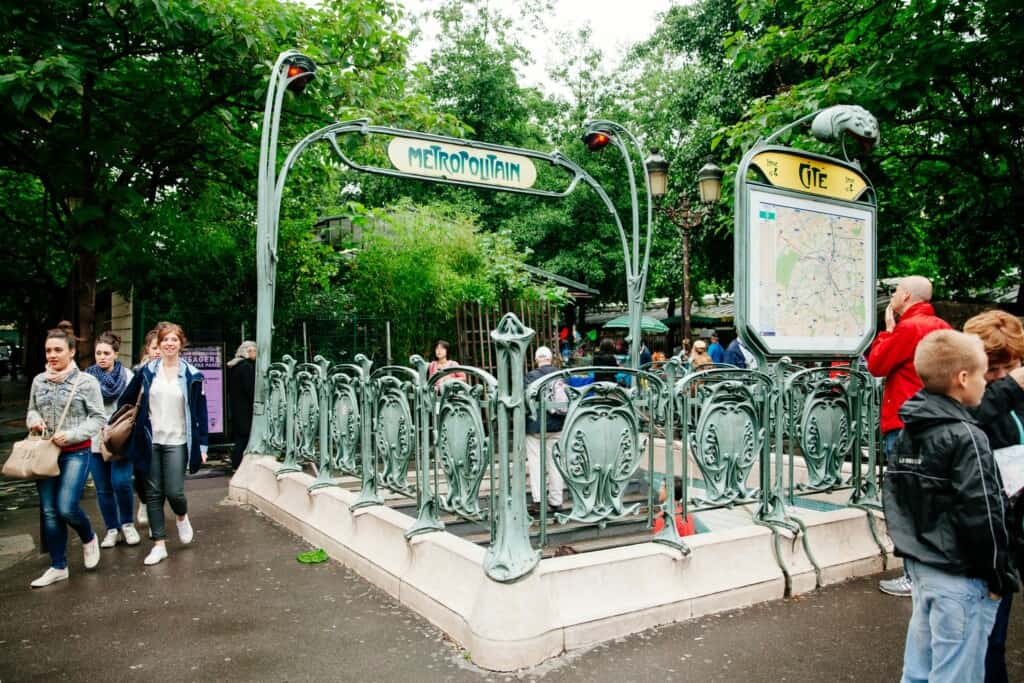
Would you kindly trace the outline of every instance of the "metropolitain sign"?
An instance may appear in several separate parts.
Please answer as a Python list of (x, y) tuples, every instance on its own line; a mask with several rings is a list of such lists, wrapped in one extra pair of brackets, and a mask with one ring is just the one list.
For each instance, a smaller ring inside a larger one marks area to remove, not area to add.
[(531, 188), (536, 181), (537, 173), (533, 162), (527, 157), (515, 154), (448, 143), (425, 141), (412, 138), (394, 137), (388, 144), (387, 153), (392, 165), (400, 171), (414, 175), (431, 178), (441, 178), (474, 184), (522, 189)]

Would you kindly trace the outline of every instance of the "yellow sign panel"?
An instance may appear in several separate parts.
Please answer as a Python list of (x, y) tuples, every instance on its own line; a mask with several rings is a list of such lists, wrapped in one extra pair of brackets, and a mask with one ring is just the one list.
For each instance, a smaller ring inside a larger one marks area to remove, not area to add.
[(422, 176), (458, 180), (464, 182), (523, 189), (530, 188), (536, 181), (537, 173), (532, 161), (525, 156), (449, 143), (426, 141), (411, 138), (395, 137), (390, 142), (387, 150), (389, 158), (395, 168), (404, 172)]
[(827, 197), (852, 201), (857, 199), (867, 187), (865, 179), (855, 171), (843, 166), (792, 153), (773, 151), (765, 151), (755, 155), (750, 162), (762, 171), (770, 183), (774, 186)]

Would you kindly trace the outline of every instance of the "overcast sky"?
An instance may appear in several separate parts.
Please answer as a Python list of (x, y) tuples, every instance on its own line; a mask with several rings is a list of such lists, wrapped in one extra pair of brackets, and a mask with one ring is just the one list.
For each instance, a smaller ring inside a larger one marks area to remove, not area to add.
[[(546, 20), (547, 32), (524, 39), (524, 43), (534, 56), (534, 63), (523, 72), (523, 85), (535, 85), (550, 93), (552, 85), (546, 74), (548, 65), (558, 63), (554, 37), (559, 31), (572, 33), (589, 21), (591, 27), (593, 44), (602, 50), (606, 59), (605, 70), (610, 70), (618, 64), (629, 46), (650, 36), (658, 24), (657, 16), (674, 5), (688, 4), (683, 0), (553, 0), (554, 15)], [(425, 61), (437, 40), (437, 25), (426, 24), (421, 26), (425, 35), (413, 48), (411, 56), (414, 61)], [(421, 13), (435, 4), (428, 0), (398, 0), (412, 13)], [(499, 7), (505, 3), (495, 3)]]

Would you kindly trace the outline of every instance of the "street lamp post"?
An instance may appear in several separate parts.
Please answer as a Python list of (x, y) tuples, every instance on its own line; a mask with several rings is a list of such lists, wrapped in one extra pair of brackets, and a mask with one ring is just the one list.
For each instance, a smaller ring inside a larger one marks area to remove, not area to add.
[(627, 301), (629, 318), (630, 368), (639, 370), (639, 354), (642, 343), (641, 334), (641, 321), (649, 264), (653, 225), (653, 196), (650, 173), (643, 174), (647, 200), (646, 232), (641, 250), (640, 213), (633, 158), (630, 153), (630, 145), (640, 158), (642, 152), (639, 142), (628, 130), (619, 124), (606, 120), (595, 120), (586, 125), (583, 141), (590, 151), (599, 151), (610, 143), (620, 151), (626, 163), (631, 199), (632, 235), (627, 235), (617, 211), (611, 201), (599, 186), (594, 186), (612, 215), (619, 231), (623, 250), (627, 289)]
[(269, 445), (266, 441), (268, 424), (265, 408), (267, 393), (267, 371), (270, 365), (276, 283), (277, 241), (278, 224), (277, 149), (279, 123), (285, 91), (300, 93), (315, 75), (316, 67), (312, 60), (298, 52), (289, 50), (280, 54), (275, 62), (269, 84), (262, 127), (258, 177), (257, 228), (257, 316), (256, 335), (257, 349), (253, 419), (247, 453), (269, 453)]
[[(684, 350), (690, 343), (690, 318), (691, 308), (690, 285), (690, 249), (692, 234), (698, 228), (709, 211), (711, 205), (719, 201), (723, 171), (709, 158), (698, 174), (698, 184), (700, 196), (700, 205), (692, 207), (688, 194), (683, 193), (679, 206), (658, 206), (659, 211), (680, 231), (682, 255), (682, 276), (683, 280), (681, 337)], [(667, 179), (668, 163), (657, 149), (653, 149), (645, 165), (650, 179), (650, 184), (656, 201), (662, 199), (667, 191)]]

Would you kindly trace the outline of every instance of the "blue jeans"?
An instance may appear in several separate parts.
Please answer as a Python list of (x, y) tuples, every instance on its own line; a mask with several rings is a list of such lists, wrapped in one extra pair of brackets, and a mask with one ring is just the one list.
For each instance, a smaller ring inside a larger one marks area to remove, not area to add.
[(99, 507), (107, 529), (119, 529), (122, 525), (133, 523), (133, 468), (130, 460), (105, 462), (100, 454), (93, 451), (90, 462), (90, 471), (96, 488)]
[(883, 453), (887, 461), (893, 451), (897, 439), (902, 430), (900, 429), (896, 429), (884, 433), (882, 439)]
[(1005, 683), (1009, 681), (1005, 658), (1006, 642), (1013, 595), (1008, 594), (1002, 598), (992, 632), (989, 637), (985, 665), (985, 683)]
[(187, 445), (171, 445), (153, 444), (151, 461), (147, 482), (147, 509), (151, 534), (154, 540), (166, 540), (164, 505), (165, 499), (175, 514), (181, 516), (187, 514), (187, 502), (184, 492), (184, 479), (187, 462)]
[(60, 454), (58, 462), (61, 471), (59, 476), (36, 481), (40, 502), (42, 522), (42, 531), (47, 549), (51, 557), (51, 567), (58, 569), (67, 569), (67, 557), (68, 525), (77, 532), (83, 544), (92, 541), (94, 535), (89, 519), (80, 506), (80, 501), (89, 470), (90, 450), (87, 448)]
[[(897, 439), (903, 429), (896, 429), (883, 433), (882, 440), (883, 454), (887, 464), (891, 454), (893, 453)], [(904, 564), (904, 576), (909, 577), (909, 572)]]
[(905, 564), (914, 584), (912, 616), (908, 628), (904, 658), (902, 683), (958, 683), (984, 680), (986, 650), (1000, 601), (989, 599), (986, 583), (982, 580), (947, 573), (906, 557)]

